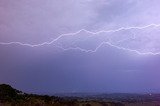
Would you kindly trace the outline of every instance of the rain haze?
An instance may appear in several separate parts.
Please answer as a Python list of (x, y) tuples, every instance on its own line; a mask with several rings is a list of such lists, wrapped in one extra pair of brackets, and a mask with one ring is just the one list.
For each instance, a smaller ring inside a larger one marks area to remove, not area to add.
[(13, 0), (0, 0), (0, 83), (7, 83), (25, 92), (53, 94), (58, 93), (87, 92), (132, 93), (160, 93), (160, 86), (159, 82), (160, 78), (160, 12), (159, 0)]

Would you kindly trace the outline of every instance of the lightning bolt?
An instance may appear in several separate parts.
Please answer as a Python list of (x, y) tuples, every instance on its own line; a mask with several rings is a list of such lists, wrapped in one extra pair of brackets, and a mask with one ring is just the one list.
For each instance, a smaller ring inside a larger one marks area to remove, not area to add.
[[(89, 31), (85, 29), (82, 29), (74, 33), (61, 34), (61, 35), (51, 41), (41, 43), (37, 44), (33, 44), (18, 42), (0, 42), (0, 45), (18, 45), (32, 47), (37, 47), (42, 46), (49, 45), (53, 44), (62, 38), (65, 37), (73, 35), (75, 36), (81, 32), (85, 31), (83, 32), (91, 34), (94, 36), (87, 36), (90, 37), (97, 36), (98, 34), (105, 33), (113, 33), (125, 30), (137, 29), (140, 30), (151, 27), (153, 28), (160, 27), (160, 24), (150, 24), (145, 26), (131, 27), (123, 27), (113, 30), (103, 30), (95, 32)], [(117, 46), (113, 44), (108, 41), (106, 42), (107, 41), (103, 42), (101, 42), (97, 47), (96, 46), (94, 50), (88, 50), (78, 47), (73, 47), (63, 48), (62, 46), (54, 45), (59, 48), (60, 48), (65, 51), (68, 50), (79, 50), (83, 52), (91, 53), (98, 52), (96, 51), (104, 45), (108, 45), (115, 48), (122, 50), (128, 51), (136, 53), (140, 55), (160, 55), (160, 52), (152, 53), (154, 52), (141, 52), (137, 50), (126, 48), (118, 46)], [(136, 38), (135, 37), (134, 35), (133, 38), (129, 38), (132, 39)], [(117, 41), (120, 42), (122, 41)], [(125, 38), (124, 40), (126, 40)]]

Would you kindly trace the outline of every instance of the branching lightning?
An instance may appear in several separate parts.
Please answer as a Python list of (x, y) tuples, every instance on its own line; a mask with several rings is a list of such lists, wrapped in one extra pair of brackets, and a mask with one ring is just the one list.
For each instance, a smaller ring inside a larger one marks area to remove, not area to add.
[[(61, 35), (51, 41), (44, 42), (39, 44), (33, 44), (18, 42), (0, 42), (0, 45), (18, 45), (32, 47), (36, 47), (48, 45), (54, 44), (56, 42), (58, 42), (58, 40), (64, 37), (70, 36), (72, 35), (76, 36), (78, 34), (83, 31), (86, 33), (92, 34), (94, 36), (88, 36), (91, 37), (99, 35), (97, 34), (106, 33), (113, 33), (125, 30), (137, 29), (140, 30), (151, 27), (154, 28), (160, 27), (160, 24), (152, 24), (148, 25), (139, 27), (123, 27), (113, 30), (103, 30), (96, 32), (89, 31), (85, 29), (82, 29), (74, 33), (61, 34)], [(96, 46), (94, 50), (90, 49), (91, 50), (84, 49), (80, 47), (76, 46), (78, 47), (72, 47), (64, 48), (61, 46), (55, 44), (55, 46), (59, 48), (60, 48), (65, 51), (68, 50), (78, 50), (89, 53), (98, 52), (96, 51), (104, 45), (108, 45), (115, 48), (122, 50), (133, 52), (134, 52), (141, 55), (160, 55), (160, 52), (152, 53), (154, 52), (141, 52), (137, 50), (127, 48), (123, 47), (117, 46), (109, 42), (105, 42), (107, 41), (103, 42), (101, 42), (97, 47)], [(134, 36), (132, 39), (133, 39), (136, 37)], [(122, 41), (118, 41), (116, 42), (120, 42)], [(124, 40), (126, 40), (125, 38)]]

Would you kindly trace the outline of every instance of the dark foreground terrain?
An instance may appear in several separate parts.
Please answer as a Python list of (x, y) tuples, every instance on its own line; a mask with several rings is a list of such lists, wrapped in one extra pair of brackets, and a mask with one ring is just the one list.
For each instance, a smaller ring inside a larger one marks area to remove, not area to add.
[(81, 93), (73, 94), (66, 94), (54, 96), (42, 95), (31, 94), (27, 94), (13, 88), (10, 85), (2, 84), (0, 86), (0, 106), (160, 106), (160, 94), (124, 94), (120, 93), (114, 94), (85, 94)]

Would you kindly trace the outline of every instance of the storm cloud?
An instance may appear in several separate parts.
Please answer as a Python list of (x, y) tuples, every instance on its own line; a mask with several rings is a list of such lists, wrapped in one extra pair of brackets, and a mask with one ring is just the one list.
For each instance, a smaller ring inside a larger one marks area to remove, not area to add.
[[(107, 45), (102, 45), (100, 49), (93, 53), (87, 52), (89, 53), (76, 49), (68, 50), (64, 50), (56, 46), (60, 46), (64, 48), (75, 47), (80, 47), (87, 50), (94, 49), (102, 42), (106, 41), (114, 45), (144, 52), (159, 52), (159, 27), (150, 27), (142, 30), (137, 29), (121, 31), (113, 34), (103, 33), (85, 40), (85, 43), (83, 40), (90, 35), (83, 30), (75, 36), (69, 36), (60, 39), (56, 42), (49, 45), (45, 45), (36, 47), (30, 47), (17, 44), (0, 45), (0, 83), (8, 83), (19, 89), (27, 92), (42, 93), (51, 93), (78, 92), (139, 92), (137, 93), (159, 92), (160, 87), (159, 83), (160, 55), (140, 55), (134, 52), (120, 49)], [(18, 42), (30, 44), (37, 44), (51, 41), (62, 34), (71, 33), (84, 29), (94, 32), (104, 30), (115, 30), (122, 27), (126, 28), (135, 26), (140, 27), (147, 25), (160, 23), (160, 9), (158, 0), (89, 0), (36, 0), (0, 0), (0, 42)], [(117, 44), (117, 42), (124, 40), (123, 42)], [(129, 40), (125, 40), (123, 39), (131, 39)]]

